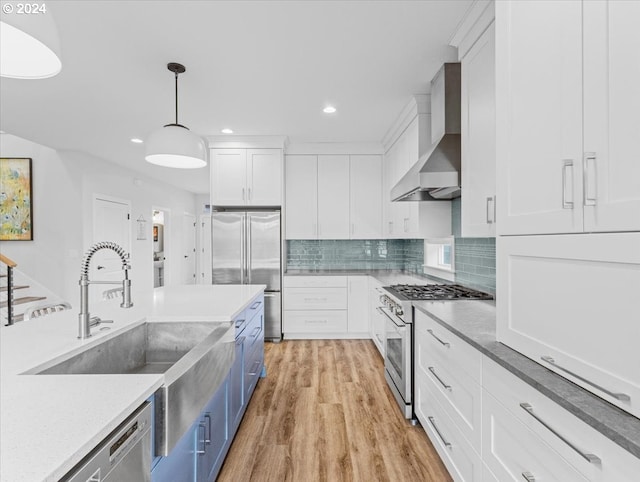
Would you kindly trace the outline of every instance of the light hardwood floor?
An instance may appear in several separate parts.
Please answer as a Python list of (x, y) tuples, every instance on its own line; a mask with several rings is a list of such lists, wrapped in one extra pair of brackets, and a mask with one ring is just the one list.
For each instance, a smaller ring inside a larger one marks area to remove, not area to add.
[(371, 340), (297, 340), (265, 344), (266, 378), (259, 381), (218, 479), (225, 482), (257, 481), (262, 482), (364, 481), (423, 482), (452, 480), (421, 427), (413, 427), (402, 416), (384, 378), (383, 360)]

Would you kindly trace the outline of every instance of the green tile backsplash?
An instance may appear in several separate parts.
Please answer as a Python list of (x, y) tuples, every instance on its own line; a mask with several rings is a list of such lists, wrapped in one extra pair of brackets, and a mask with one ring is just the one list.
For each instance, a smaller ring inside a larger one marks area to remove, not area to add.
[[(287, 240), (286, 245), (286, 261), (288, 269), (333, 270), (366, 269), (397, 269), (419, 274), (423, 274), (424, 252), (424, 239), (391, 239), (389, 240)], [(495, 294), (496, 276), (496, 251), (494, 238), (461, 238), (460, 223), (461, 204), (459, 198), (452, 201), (452, 232), (455, 238), (455, 281), (464, 285)]]
[(461, 198), (452, 200), (452, 230), (455, 240), (455, 279), (458, 283), (496, 295), (496, 249), (495, 238), (461, 238)]

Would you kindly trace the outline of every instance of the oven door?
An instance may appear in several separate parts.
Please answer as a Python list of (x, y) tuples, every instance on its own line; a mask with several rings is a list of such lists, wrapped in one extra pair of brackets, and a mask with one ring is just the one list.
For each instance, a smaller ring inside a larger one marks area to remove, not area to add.
[(387, 318), (386, 331), (385, 369), (394, 386), (390, 387), (397, 391), (405, 404), (410, 405), (412, 401), (411, 378), (411, 325), (404, 323), (402, 319), (391, 313), (388, 309), (381, 307), (380, 310)]

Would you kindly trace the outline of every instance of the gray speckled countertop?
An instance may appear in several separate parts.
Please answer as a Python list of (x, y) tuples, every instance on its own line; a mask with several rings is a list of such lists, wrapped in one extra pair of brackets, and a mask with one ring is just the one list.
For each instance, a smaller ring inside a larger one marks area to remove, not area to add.
[(448, 329), (549, 398), (610, 439), (640, 459), (640, 419), (633, 416), (585, 390), (503, 344), (496, 341), (496, 318), (495, 301), (420, 301), (412, 303), (415, 308), (429, 315), (437, 322)]

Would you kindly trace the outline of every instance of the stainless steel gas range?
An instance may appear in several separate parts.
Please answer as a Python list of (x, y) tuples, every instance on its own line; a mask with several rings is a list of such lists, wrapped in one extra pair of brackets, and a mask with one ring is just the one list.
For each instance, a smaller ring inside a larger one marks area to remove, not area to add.
[(413, 410), (413, 355), (414, 351), (413, 342), (413, 312), (412, 301), (433, 300), (488, 300), (493, 299), (492, 295), (456, 284), (426, 284), (424, 285), (395, 285), (384, 287), (385, 292), (380, 297), (380, 305), (377, 309), (387, 317), (385, 351), (385, 377), (405, 417), (415, 422)]

